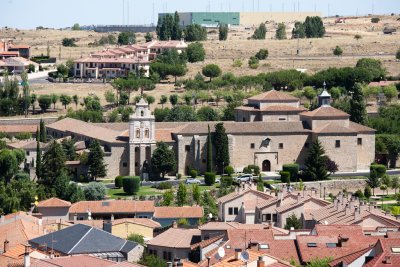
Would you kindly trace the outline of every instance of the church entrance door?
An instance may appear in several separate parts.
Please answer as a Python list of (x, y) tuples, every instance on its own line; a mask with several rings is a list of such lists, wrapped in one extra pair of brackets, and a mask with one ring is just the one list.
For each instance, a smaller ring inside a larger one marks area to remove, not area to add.
[(262, 171), (265, 172), (270, 172), (271, 170), (271, 162), (268, 160), (264, 160), (262, 163)]

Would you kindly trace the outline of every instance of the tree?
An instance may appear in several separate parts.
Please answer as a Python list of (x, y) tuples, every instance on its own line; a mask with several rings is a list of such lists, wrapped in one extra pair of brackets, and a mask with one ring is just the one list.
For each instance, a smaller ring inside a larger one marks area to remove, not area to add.
[(35, 114), (35, 106), (37, 99), (37, 95), (35, 94), (31, 94), (30, 97), (30, 103), (32, 107), (32, 114)]
[(132, 233), (127, 237), (127, 240), (138, 243), (139, 244), (143, 246), (145, 245), (145, 243), (143, 235)]
[(324, 36), (325, 32), (325, 27), (323, 26), (323, 22), (321, 18), (317, 16), (311, 17), (307, 16), (305, 22), (304, 21), (305, 33), (307, 38), (320, 38)]
[(398, 192), (396, 192), (400, 187), (400, 177), (395, 176), (391, 178), (391, 180), (390, 185), (391, 183), (391, 188), (395, 190), (395, 194)]
[(182, 36), (182, 31), (180, 27), (180, 19), (179, 15), (177, 11), (175, 11), (174, 16), (173, 24), (172, 28), (171, 37), (172, 40), (180, 40)]
[(201, 203), (201, 195), (199, 186), (197, 184), (193, 184), (192, 187), (192, 194), (193, 202), (194, 202), (198, 205), (202, 204)]
[(206, 41), (207, 39), (207, 30), (201, 26), (197, 24), (192, 24), (185, 27), (184, 32), (185, 40), (189, 42), (202, 41)]
[(176, 199), (176, 202), (178, 206), (185, 206), (183, 205), (187, 204), (187, 190), (186, 186), (182, 183), (180, 183), (178, 187)]
[(55, 105), (57, 102), (59, 98), (58, 95), (54, 94), (51, 94), (51, 101), (53, 104), (53, 109), (55, 109)]
[(333, 259), (330, 257), (326, 257), (328, 258), (321, 258), (323, 259), (317, 258), (310, 260), (311, 261), (307, 263), (306, 267), (327, 267), (331, 266), (329, 264)]
[(382, 178), (386, 173), (386, 167), (382, 165), (376, 164), (371, 164), (370, 169), (370, 174), (367, 181), (368, 185), (372, 188), (373, 192), (373, 195), (375, 195), (374, 189), (379, 187), (381, 183), (380, 178)]
[(205, 106), (203, 107), (199, 108), (196, 115), (198, 120), (201, 121), (218, 121), (220, 118), (218, 112), (211, 107), (209, 106)]
[(337, 45), (333, 51), (333, 53), (334, 55), (339, 57), (340, 56), (343, 54), (343, 51), (341, 47), (338, 46)]
[(178, 99), (178, 95), (174, 94), (173, 94), (169, 96), (169, 100), (172, 106), (173, 106), (177, 105)]
[(149, 32), (148, 31), (144, 37), (146, 42), (151, 42), (153, 39), (153, 35)]
[(358, 40), (357, 41), (363, 38), (362, 37), (360, 34), (356, 34), (354, 37), (354, 39)]
[(127, 176), (129, 177), (124, 177), (122, 181), (123, 185), (123, 189), (126, 194), (133, 195), (133, 194), (136, 195), (139, 191), (141, 182), (140, 177), (134, 176)]
[(350, 100), (350, 120), (357, 123), (364, 124), (366, 120), (366, 105), (364, 96), (362, 90), (362, 85), (359, 83), (355, 83), (353, 87), (352, 93), (352, 97)]
[(367, 185), (364, 189), (364, 197), (368, 199), (372, 196), (371, 187)]
[(63, 38), (62, 43), (63, 46), (66, 47), (75, 47), (78, 46), (74, 43), (76, 42), (75, 38)]
[(173, 203), (174, 197), (174, 193), (172, 189), (165, 191), (163, 195), (162, 207), (163, 206), (171, 206)]
[(118, 41), (118, 44), (122, 45), (135, 44), (136, 42), (136, 37), (134, 32), (121, 32), (120, 34), (119, 32), (117, 43)]
[(89, 173), (92, 178), (96, 181), (98, 177), (105, 177), (107, 174), (106, 165), (104, 162), (104, 154), (103, 150), (100, 145), (100, 144), (97, 140), (93, 140), (89, 146), (88, 165)]
[(396, 59), (399, 60), (400, 60), (400, 49), (398, 49), (396, 53)]
[[(383, 66), (381, 61), (377, 59), (369, 58), (362, 58), (357, 61), (356, 65), (356, 69), (359, 70), (363, 70), (367, 72), (371, 77), (372, 80), (379, 80), (383, 79), (386, 75), (386, 70)], [(358, 81), (361, 82), (363, 81)]]
[(171, 109), (172, 110), (164, 109), (169, 111), (167, 115), (166, 113), (165, 116), (164, 121), (174, 122), (191, 121), (197, 121), (197, 119), (196, 114), (194, 110), (191, 106), (185, 106), (181, 105), (183, 106), (176, 106)]
[(91, 201), (97, 200), (101, 200), (105, 199), (107, 189), (103, 183), (91, 182), (84, 188), (84, 191), (85, 199)]
[(285, 229), (290, 230), (292, 228), (297, 229), (301, 229), (302, 225), (302, 224), (301, 220), (297, 218), (295, 214), (291, 214), (286, 220), (286, 223), (284, 227)]
[(3, 178), (6, 183), (9, 183), (19, 168), (17, 159), (15, 153), (13, 153), (13, 151), (6, 149), (2, 149), (4, 150), (0, 150), (0, 178)]
[(208, 64), (202, 68), (202, 74), (205, 76), (210, 78), (210, 82), (212, 81), (212, 77), (213, 78), (220, 76), (222, 71), (221, 70), (219, 66), (215, 64)]
[(256, 53), (255, 58), (256, 58), (260, 60), (264, 60), (268, 57), (269, 53), (268, 49), (261, 49)]
[(72, 102), (72, 98), (70, 96), (63, 94), (61, 94), (60, 97), (60, 101), (64, 106), (65, 110), (66, 108), (66, 106), (70, 104)]
[(47, 196), (55, 196), (54, 185), (57, 178), (65, 174), (66, 170), (65, 161), (66, 161), (66, 157), (61, 145), (57, 141), (52, 141), (47, 148), (42, 158), (42, 162), (41, 175), (39, 180), (39, 184), (43, 185)]
[(145, 266), (158, 267), (167, 267), (167, 262), (155, 255), (151, 255), (144, 253), (141, 260), (140, 259), (139, 264), (141, 264)]
[(382, 88), (382, 91), (388, 101), (391, 102), (393, 97), (394, 99), (398, 94), (398, 90), (397, 92), (396, 86), (392, 85), (388, 85), (390, 86), (386, 86)]
[(312, 87), (310, 86), (306, 86), (308, 87), (304, 87), (303, 92), (304, 97), (306, 97), (310, 102), (310, 106), (312, 103), (312, 102), (317, 95), (317, 94), (316, 90)]
[(213, 156), (212, 149), (212, 141), (210, 129), (210, 127), (208, 124), (208, 128), (207, 145), (207, 164), (206, 171), (208, 172), (212, 172), (213, 168), (213, 159), (212, 154)]
[(169, 74), (173, 76), (174, 76), (175, 81), (175, 85), (177, 82), (177, 77), (181, 77), (185, 75), (187, 71), (186, 67), (184, 65), (176, 64), (174, 65), (170, 65), (168, 71)]
[(78, 95), (73, 95), (72, 97), (72, 101), (73, 101), (77, 109), (78, 102), (79, 104), (79, 99)]
[[(36, 155), (36, 176), (38, 180), (41, 178), (42, 166), (42, 153), (40, 145), (39, 137), (37, 137)], [(37, 136), (39, 134), (38, 130), (37, 132)]]
[(46, 142), (47, 140), (47, 133), (44, 121), (41, 118), (39, 126), (40, 127), (39, 130), (39, 137), (38, 137), (40, 142)]
[(75, 145), (74, 141), (70, 139), (63, 139), (61, 143), (63, 149), (66, 156), (66, 159), (69, 161), (73, 161), (77, 159), (77, 157)]
[(189, 62), (193, 63), (195, 62), (204, 61), (205, 57), (205, 50), (202, 43), (198, 42), (193, 43), (189, 44), (186, 50), (187, 58)]
[(257, 69), (259, 65), (259, 59), (255, 57), (250, 57), (249, 61), (248, 62), (249, 67), (253, 69)]
[(219, 123), (215, 125), (214, 141), (215, 153), (215, 160), (217, 168), (219, 173), (222, 173), (224, 166), (228, 166), (230, 164), (229, 151), (229, 144), (228, 137), (226, 133), (224, 128), (223, 123)]
[(325, 154), (325, 151), (322, 145), (318, 139), (313, 143), (313, 144), (309, 152), (308, 158), (306, 159), (305, 166), (306, 170), (305, 171), (305, 176), (311, 181), (325, 180), (329, 177), (328, 172), (326, 166), (326, 160), (327, 158)]
[(293, 27), (292, 34), (292, 38), (304, 38), (306, 37), (305, 28), (304, 24), (301, 22), (295, 22), (294, 29)]
[(72, 30), (77, 31), (77, 30), (81, 30), (81, 28), (79, 24), (77, 23), (76, 23), (72, 26)]
[(265, 39), (267, 30), (265, 24), (263, 23), (261, 23), (258, 28), (254, 31), (254, 33), (252, 37), (254, 39), (260, 40), (264, 40)]
[(42, 112), (46, 112), (47, 110), (51, 105), (52, 101), (50, 96), (48, 95), (41, 95), (38, 100), (40, 108), (41, 108)]
[(164, 178), (166, 173), (170, 172), (175, 171), (176, 167), (176, 160), (174, 151), (170, 149), (166, 143), (162, 142), (158, 142), (157, 147), (154, 151), (151, 160), (151, 165), (154, 172), (154, 173), (159, 175), (161, 173), (162, 178)]
[(164, 108), (164, 104), (166, 103), (168, 99), (167, 100), (167, 96), (163, 95), (161, 95), (160, 99), (160, 103), (162, 106), (162, 110)]
[(286, 27), (284, 23), (280, 23), (279, 22), (278, 27), (276, 31), (275, 38), (279, 40), (287, 39), (286, 34)]
[(224, 41), (227, 40), (228, 36), (228, 25), (226, 24), (220, 23), (219, 26), (219, 39), (220, 41)]
[(264, 184), (263, 180), (261, 176), (261, 175), (260, 173), (257, 181), (257, 191), (264, 192)]
[(115, 104), (116, 102), (116, 98), (114, 92), (110, 90), (109, 90), (105, 92), (104, 95), (107, 102), (107, 103), (111, 104)]

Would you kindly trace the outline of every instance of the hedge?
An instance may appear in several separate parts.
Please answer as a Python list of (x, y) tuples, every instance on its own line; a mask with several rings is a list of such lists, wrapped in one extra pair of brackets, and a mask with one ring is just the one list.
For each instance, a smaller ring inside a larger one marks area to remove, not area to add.
[(171, 189), (172, 188), (172, 184), (168, 182), (161, 182), (156, 185), (156, 189), (163, 190), (167, 189)]
[(290, 184), (290, 172), (284, 171), (282, 171), (280, 172), (281, 178), (282, 183), (286, 183)]
[(139, 191), (140, 187), (140, 177), (134, 176), (128, 176), (123, 178), (123, 188), (124, 192), (130, 195), (135, 194)]
[(125, 177), (121, 176), (117, 176), (115, 179), (114, 183), (116, 188), (120, 188), (123, 187), (123, 178)]
[(189, 174), (191, 178), (196, 178), (198, 174), (197, 170), (192, 169), (192, 171), (191, 169)]
[(234, 168), (231, 166), (226, 166), (224, 169), (225, 174), (229, 175), (230, 177), (234, 172)]
[(288, 172), (290, 173), (290, 177), (292, 181), (298, 181), (299, 164), (293, 163), (291, 164), (284, 164), (282, 167), (282, 171)]
[(209, 186), (214, 184), (215, 182), (215, 180), (216, 174), (212, 172), (206, 172), (204, 176), (205, 180), (205, 184)]
[(382, 178), (385, 173), (386, 175), (386, 167), (385, 165), (377, 164), (372, 164), (370, 167), (370, 173), (375, 172), (378, 178)]
[(221, 178), (221, 185), (230, 186), (231, 186), (233, 182), (233, 178), (230, 176), (225, 176)]

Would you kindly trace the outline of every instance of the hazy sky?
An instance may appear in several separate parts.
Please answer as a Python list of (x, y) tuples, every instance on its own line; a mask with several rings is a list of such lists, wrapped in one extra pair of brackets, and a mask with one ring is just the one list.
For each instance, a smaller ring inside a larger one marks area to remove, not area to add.
[[(42, 0), (0, 0), (0, 27), (33, 28), (37, 26), (52, 27), (67, 27), (76, 22), (82, 25), (103, 24), (123, 24), (149, 24), (157, 21), (157, 13), (162, 12), (172, 12), (176, 10), (180, 12), (197, 11), (261, 11), (271, 11), (276, 12), (297, 10), (300, 5), (300, 11), (317, 11), (322, 12), (323, 16), (340, 14), (341, 15), (358, 15), (371, 13), (378, 14), (400, 13), (400, 0), (139, 0)], [(125, 2), (125, 14), (123, 17), (123, 2)], [(129, 22), (128, 17), (128, 1), (129, 3)]]

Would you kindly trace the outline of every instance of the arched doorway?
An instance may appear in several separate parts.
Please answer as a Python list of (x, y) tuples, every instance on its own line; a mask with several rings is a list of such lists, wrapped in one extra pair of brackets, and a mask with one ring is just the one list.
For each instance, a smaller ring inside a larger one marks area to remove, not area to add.
[(271, 162), (268, 160), (264, 160), (262, 163), (262, 171), (265, 172), (270, 172), (271, 170)]

